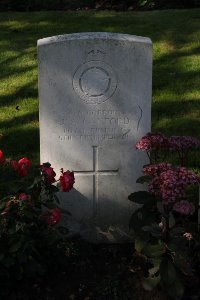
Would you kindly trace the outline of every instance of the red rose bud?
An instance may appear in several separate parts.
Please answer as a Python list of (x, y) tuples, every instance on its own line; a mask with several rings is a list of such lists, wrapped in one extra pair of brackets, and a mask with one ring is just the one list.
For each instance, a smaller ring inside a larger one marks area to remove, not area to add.
[(50, 185), (51, 184), (55, 182), (55, 178), (56, 174), (53, 169), (54, 168), (50, 167), (41, 166), (41, 169), (45, 177), (46, 183), (47, 181)]
[(18, 200), (27, 201), (25, 200), (30, 200), (31, 198), (31, 196), (24, 193), (20, 193), (18, 198), (20, 199)]
[(46, 216), (46, 220), (48, 225), (53, 225), (58, 224), (61, 218), (61, 212), (59, 208), (54, 208), (56, 209), (52, 209), (48, 215)]
[(3, 153), (1, 149), (0, 150), (0, 163), (3, 159)]
[(74, 182), (75, 184), (74, 172), (71, 172), (68, 170), (65, 172), (64, 173), (62, 168), (61, 171), (62, 175), (60, 177), (60, 182), (61, 190), (64, 192), (68, 192), (72, 189)]
[(31, 163), (29, 159), (25, 157), (25, 158), (20, 159), (18, 162), (18, 171), (19, 175), (23, 177), (26, 176), (27, 176), (28, 172), (29, 167), (30, 169)]

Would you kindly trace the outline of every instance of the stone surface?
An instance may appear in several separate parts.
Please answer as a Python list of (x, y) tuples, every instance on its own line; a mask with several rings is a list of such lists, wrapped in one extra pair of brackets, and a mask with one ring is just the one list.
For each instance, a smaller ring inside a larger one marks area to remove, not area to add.
[(40, 140), (41, 162), (50, 162), (58, 174), (61, 167), (75, 171), (75, 183), (74, 188), (71, 192), (59, 195), (63, 209), (69, 210), (72, 215), (70, 219), (66, 216), (65, 221), (70, 227), (72, 232), (79, 232), (88, 239), (94, 241), (103, 241), (108, 238), (112, 242), (127, 239), (129, 218), (134, 208), (132, 203), (127, 200), (127, 196), (132, 192), (141, 189), (141, 185), (136, 184), (136, 180), (141, 174), (142, 167), (147, 161), (145, 154), (135, 150), (134, 145), (143, 135), (150, 131), (151, 117), (152, 63), (152, 45), (151, 40), (147, 38), (123, 34), (99, 33), (78, 33), (42, 39), (38, 41), (40, 115)]

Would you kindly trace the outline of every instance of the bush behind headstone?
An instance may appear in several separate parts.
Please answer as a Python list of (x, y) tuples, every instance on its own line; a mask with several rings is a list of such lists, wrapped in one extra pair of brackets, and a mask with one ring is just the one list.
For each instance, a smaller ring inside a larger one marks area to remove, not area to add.
[(92, 0), (72, 0), (74, 1), (68, 0), (14, 0), (16, 1), (8, 0), (2, 0), (0, 3), (0, 11), (7, 10), (25, 11), (38, 10), (58, 10), (75, 9), (82, 8), (87, 6), (92, 7), (94, 7), (96, 1)]
[(1, 0), (0, 3), (0, 11), (4, 11), (8, 10), (19, 11), (56, 10), (66, 10), (71, 9), (75, 10), (78, 9), (89, 8), (93, 9), (96, 8), (100, 10), (103, 9), (126, 10), (130, 8), (139, 10), (160, 9), (177, 8), (181, 8), (200, 7), (200, 0), (97, 0), (51, 0)]

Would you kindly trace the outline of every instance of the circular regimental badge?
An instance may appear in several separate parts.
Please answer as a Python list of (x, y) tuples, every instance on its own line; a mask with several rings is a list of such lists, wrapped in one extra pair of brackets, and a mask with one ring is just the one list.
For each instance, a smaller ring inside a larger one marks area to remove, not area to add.
[(73, 77), (73, 87), (75, 91), (79, 96), (82, 99), (89, 104), (100, 104), (104, 102), (111, 97), (114, 93), (116, 89), (117, 85), (117, 79), (115, 74), (111, 66), (104, 62), (100, 61), (90, 61), (81, 65), (76, 71)]

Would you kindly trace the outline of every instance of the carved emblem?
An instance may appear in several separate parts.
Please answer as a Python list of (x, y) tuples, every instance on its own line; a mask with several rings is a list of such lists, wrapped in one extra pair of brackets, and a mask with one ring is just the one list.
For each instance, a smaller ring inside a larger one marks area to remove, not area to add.
[(99, 50), (93, 50), (88, 53), (87, 61), (78, 67), (74, 74), (72, 83), (75, 91), (79, 96), (84, 101), (89, 104), (100, 104), (104, 102), (110, 98), (114, 93), (117, 87), (117, 79), (115, 74), (111, 66), (105, 62), (101, 60), (105, 54), (105, 53)]

